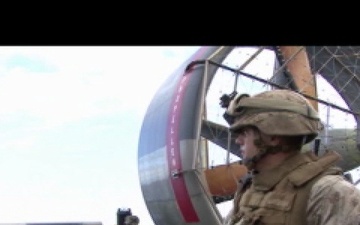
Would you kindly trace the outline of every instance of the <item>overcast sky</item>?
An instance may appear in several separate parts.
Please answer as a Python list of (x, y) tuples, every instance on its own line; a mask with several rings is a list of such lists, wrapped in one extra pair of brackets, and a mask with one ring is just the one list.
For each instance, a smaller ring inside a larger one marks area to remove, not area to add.
[(170, 73), (199, 48), (195, 46), (191, 47), (56, 47), (9, 47), (1, 46), (0, 51), (0, 151), (0, 223), (11, 222), (45, 222), (100, 221), (105, 225), (116, 224), (116, 211), (120, 207), (131, 207), (134, 214), (138, 214), (144, 223), (151, 225), (141, 192), (137, 172), (137, 149), (140, 128), (145, 111), (155, 92)]

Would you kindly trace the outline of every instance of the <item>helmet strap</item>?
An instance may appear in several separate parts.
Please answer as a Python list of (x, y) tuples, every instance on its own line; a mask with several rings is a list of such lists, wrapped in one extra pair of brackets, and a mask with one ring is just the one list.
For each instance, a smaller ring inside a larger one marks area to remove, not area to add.
[(258, 148), (259, 152), (259, 153), (252, 157), (243, 159), (243, 162), (244, 164), (250, 171), (255, 169), (256, 165), (256, 163), (266, 156), (268, 154), (274, 154), (283, 150), (282, 146), (270, 146), (266, 144), (265, 143), (261, 137), (260, 135), (255, 139), (254, 140), (254, 145)]

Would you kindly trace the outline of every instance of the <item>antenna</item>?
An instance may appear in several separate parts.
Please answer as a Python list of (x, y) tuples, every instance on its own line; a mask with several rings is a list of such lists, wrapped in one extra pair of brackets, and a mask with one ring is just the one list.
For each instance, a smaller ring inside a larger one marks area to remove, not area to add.
[(125, 223), (125, 219), (127, 216), (131, 216), (132, 214), (131, 209), (129, 208), (119, 208), (117, 212), (117, 225), (124, 225)]

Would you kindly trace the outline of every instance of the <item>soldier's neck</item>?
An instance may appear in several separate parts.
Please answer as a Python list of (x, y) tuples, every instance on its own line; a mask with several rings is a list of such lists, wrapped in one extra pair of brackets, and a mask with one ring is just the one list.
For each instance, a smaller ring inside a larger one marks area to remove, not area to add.
[(278, 152), (274, 154), (268, 154), (256, 163), (256, 167), (255, 169), (259, 172), (269, 170), (274, 168), (282, 164), (285, 160), (295, 154), (293, 153), (295, 152)]

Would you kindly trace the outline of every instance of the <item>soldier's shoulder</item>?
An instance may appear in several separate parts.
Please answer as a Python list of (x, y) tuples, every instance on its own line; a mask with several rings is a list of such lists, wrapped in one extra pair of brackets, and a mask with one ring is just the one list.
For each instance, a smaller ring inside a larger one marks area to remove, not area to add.
[[(358, 224), (360, 217), (360, 190), (353, 184), (346, 180), (343, 176), (339, 175), (326, 175), (317, 181), (312, 188), (310, 197), (308, 201), (308, 221), (317, 221), (321, 218), (320, 220), (327, 221), (327, 224), (342, 224), (347, 225)], [(314, 224), (313, 222), (308, 224)]]
[(312, 190), (313, 194), (314, 192), (320, 195), (325, 195), (335, 193), (346, 195), (350, 193), (353, 194), (359, 198), (360, 198), (360, 190), (354, 185), (345, 179), (343, 176), (339, 175), (326, 175), (321, 178), (313, 185)]

